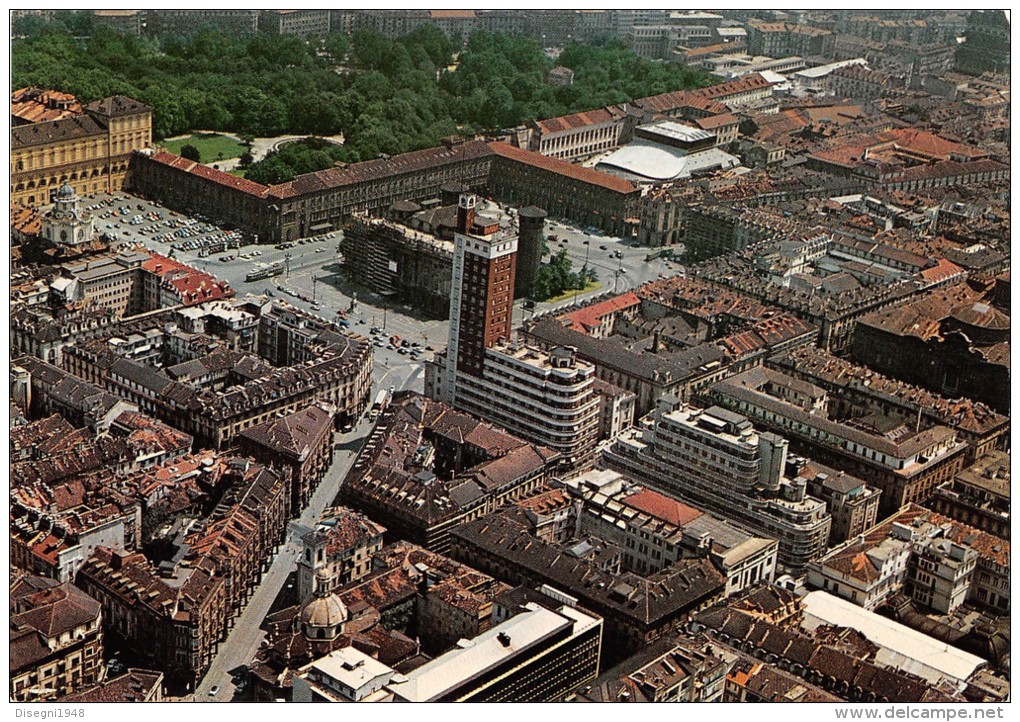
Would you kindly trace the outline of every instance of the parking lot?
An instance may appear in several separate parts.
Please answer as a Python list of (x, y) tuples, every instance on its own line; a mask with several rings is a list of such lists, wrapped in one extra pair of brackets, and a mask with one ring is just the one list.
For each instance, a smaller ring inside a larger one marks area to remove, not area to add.
[[(362, 290), (348, 278), (338, 262), (337, 249), (341, 236), (338, 231), (277, 246), (255, 245), (241, 233), (217, 227), (205, 219), (177, 213), (155, 203), (125, 193), (99, 194), (82, 200), (95, 217), (97, 230), (107, 234), (116, 248), (139, 243), (156, 252), (173, 257), (228, 282), (241, 298), (248, 293), (272, 296), (325, 319), (347, 326), (351, 330), (372, 338), (375, 358), (374, 387), (423, 390), (423, 363), (428, 355), (426, 346), (445, 347), (448, 325), (445, 321), (417, 317), (412, 309)], [(249, 282), (253, 272), (270, 267), (280, 267), (280, 274)], [(371, 327), (378, 327), (379, 333), (372, 335)], [(396, 346), (389, 342), (396, 335)]]
[[(351, 278), (340, 263), (337, 250), (341, 235), (338, 231), (275, 246), (257, 245), (238, 231), (219, 228), (205, 219), (177, 213), (155, 203), (124, 193), (89, 196), (83, 201), (96, 217), (97, 230), (108, 234), (115, 247), (139, 243), (156, 252), (173, 257), (228, 282), (242, 298), (246, 293), (272, 296), (372, 339), (375, 358), (375, 388), (423, 390), (423, 364), (435, 349), (445, 348), (449, 321), (424, 317), (411, 307), (372, 293)], [(665, 260), (644, 261), (648, 249), (623, 240), (549, 220), (546, 225), (547, 241), (551, 254), (565, 248), (576, 269), (586, 262), (598, 272), (601, 288), (578, 296), (578, 301), (595, 294), (625, 291), (656, 277), (676, 273), (675, 267)], [(555, 304), (538, 303), (534, 309), (523, 309), (521, 301), (515, 304), (514, 326), (533, 313), (568, 307), (574, 303), (574, 297)], [(265, 277), (257, 280), (260, 271)]]

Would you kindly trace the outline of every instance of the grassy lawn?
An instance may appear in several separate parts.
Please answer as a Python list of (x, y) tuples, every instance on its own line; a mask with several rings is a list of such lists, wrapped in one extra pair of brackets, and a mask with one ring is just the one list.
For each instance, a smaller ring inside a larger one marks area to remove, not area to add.
[(245, 178), (245, 170), (241, 169), (236, 169), (227, 172), (230, 174), (241, 178)]
[(602, 286), (601, 281), (591, 281), (582, 289), (576, 290), (570, 290), (564, 293), (546, 300), (547, 303), (558, 303), (562, 301), (573, 299), (575, 292), (578, 296), (596, 290)]
[(244, 145), (229, 137), (216, 134), (196, 134), (185, 138), (169, 141), (163, 141), (162, 145), (170, 152), (179, 155), (182, 146), (189, 144), (199, 149), (202, 163), (211, 163), (221, 160), (240, 157), (247, 149)]

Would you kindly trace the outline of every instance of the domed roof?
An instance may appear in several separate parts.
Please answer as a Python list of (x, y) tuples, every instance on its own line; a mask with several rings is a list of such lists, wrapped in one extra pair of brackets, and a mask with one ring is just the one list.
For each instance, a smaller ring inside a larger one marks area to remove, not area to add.
[(303, 605), (300, 611), (300, 623), (307, 628), (338, 628), (349, 620), (349, 613), (346, 607), (336, 594), (322, 595), (316, 594)]
[(988, 304), (980, 303), (974, 303), (964, 304), (953, 309), (950, 315), (960, 323), (979, 328), (985, 328), (993, 330), (1009, 330), (1011, 318)]
[(60, 199), (70, 199), (75, 196), (75, 192), (73, 188), (69, 183), (65, 181), (55, 194), (55, 198)]

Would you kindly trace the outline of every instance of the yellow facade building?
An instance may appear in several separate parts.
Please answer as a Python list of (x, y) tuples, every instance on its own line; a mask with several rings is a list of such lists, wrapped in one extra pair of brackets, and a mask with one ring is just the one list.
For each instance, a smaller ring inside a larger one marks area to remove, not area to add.
[(102, 192), (115, 192), (123, 187), (131, 152), (152, 145), (152, 110), (147, 105), (125, 96), (115, 96), (98, 100), (83, 106), (70, 95), (34, 88), (16, 90), (12, 97), (11, 203), (35, 207), (49, 204), (57, 190), (66, 182), (81, 196)]

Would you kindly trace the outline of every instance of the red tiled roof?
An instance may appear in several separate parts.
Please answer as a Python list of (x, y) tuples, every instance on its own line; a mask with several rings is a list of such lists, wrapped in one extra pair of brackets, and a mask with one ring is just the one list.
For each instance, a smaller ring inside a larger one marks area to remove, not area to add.
[[(45, 122), (83, 114), (82, 104), (72, 95), (52, 90), (46, 90), (35, 87), (27, 87), (13, 91), (12, 96), (11, 115), (23, 121), (30, 123)], [(67, 109), (49, 107), (49, 101), (68, 103)]]
[(600, 108), (584, 112), (538, 121), (537, 124), (543, 135), (580, 127), (612, 122), (615, 118), (613, 114), (604, 108)]
[(470, 141), (450, 147), (441, 146), (405, 153), (391, 157), (359, 162), (343, 167), (336, 167), (297, 176), (291, 181), (271, 186), (267, 192), (274, 198), (285, 199), (310, 193), (367, 181), (408, 174), (444, 163), (472, 160), (489, 156), (492, 152), (486, 143), (479, 141)]
[(708, 99), (722, 99), (757, 89), (771, 86), (773, 84), (759, 73), (753, 73), (725, 83), (700, 89), (694, 92), (699, 96)]
[(640, 299), (633, 291), (629, 292), (577, 310), (560, 317), (561, 320), (569, 321), (570, 327), (574, 330), (584, 333), (599, 326), (602, 318), (614, 312), (640, 305)]
[(923, 280), (933, 283), (939, 282), (963, 274), (963, 269), (945, 258), (941, 258), (934, 267), (923, 270), (920, 274)]
[(643, 490), (623, 498), (624, 503), (657, 518), (681, 527), (702, 516), (703, 512), (676, 500), (650, 490)]
[(627, 194), (639, 191), (632, 183), (621, 178), (579, 166), (534, 152), (514, 147), (504, 142), (489, 142), (488, 147), (499, 156), (535, 167), (585, 183), (598, 186), (614, 192)]
[(149, 259), (141, 265), (145, 270), (160, 276), (166, 282), (171, 284), (176, 290), (183, 304), (190, 305), (234, 296), (235, 292), (226, 282), (218, 280), (213, 276), (197, 269), (153, 252)]
[(152, 160), (182, 171), (195, 175), (215, 183), (229, 187), (260, 198), (265, 196), (269, 190), (267, 186), (221, 171), (161, 150), (151, 155)]
[(12, 230), (17, 231), (27, 236), (38, 236), (41, 231), (41, 217), (37, 210), (18, 205), (12, 205), (11, 210), (11, 226)]
[(739, 123), (738, 119), (731, 113), (724, 113), (716, 115), (710, 116), (704, 118), (696, 119), (695, 123), (703, 129), (709, 130)]

